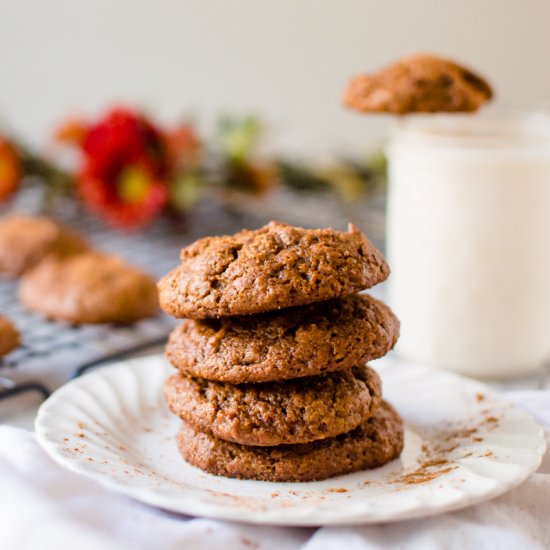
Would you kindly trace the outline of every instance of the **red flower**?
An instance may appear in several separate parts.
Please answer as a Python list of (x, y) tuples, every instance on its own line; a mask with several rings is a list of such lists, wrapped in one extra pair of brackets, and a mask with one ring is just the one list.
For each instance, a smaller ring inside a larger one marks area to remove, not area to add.
[(20, 156), (15, 146), (10, 142), (0, 136), (0, 201), (2, 201), (8, 197), (17, 187), (22, 176), (22, 170)]
[(167, 202), (169, 181), (172, 176), (172, 167), (166, 141), (161, 132), (147, 119), (127, 109), (120, 108), (112, 111), (100, 122), (89, 127), (79, 144), (84, 155), (84, 163), (77, 177), (78, 191), (85, 204), (92, 210), (112, 224), (125, 227), (138, 226), (150, 221), (160, 212)]

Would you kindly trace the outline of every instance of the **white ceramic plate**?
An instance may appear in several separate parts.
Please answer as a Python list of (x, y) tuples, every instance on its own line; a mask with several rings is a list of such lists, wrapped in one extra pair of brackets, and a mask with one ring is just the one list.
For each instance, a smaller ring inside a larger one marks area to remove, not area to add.
[(387, 360), (376, 364), (383, 381), (385, 398), (394, 404), (406, 421), (405, 447), (401, 458), (381, 468), (317, 482), (303, 483), (274, 483), (228, 479), (207, 474), (189, 465), (180, 458), (175, 443), (179, 422), (169, 411), (162, 398), (162, 383), (172, 370), (161, 356), (150, 356), (104, 368), (69, 383), (53, 394), (41, 407), (36, 422), (36, 432), (41, 445), (60, 464), (97, 480), (114, 490), (154, 506), (180, 513), (256, 523), (290, 525), (352, 524), (389, 521), (428, 515), (464, 507), (496, 496), (516, 486), (538, 467), (545, 449), (542, 431), (529, 414), (479, 383), (449, 373), (408, 365), (399, 365)]

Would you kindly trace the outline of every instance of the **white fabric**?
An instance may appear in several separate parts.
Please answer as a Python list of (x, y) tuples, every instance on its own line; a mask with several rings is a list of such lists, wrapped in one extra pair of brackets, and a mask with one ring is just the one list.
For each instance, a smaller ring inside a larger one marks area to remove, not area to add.
[[(53, 463), (39, 447), (31, 433), (4, 425), (0, 430), (0, 549), (5, 550), (62, 549), (75, 547), (79, 550), (160, 549), (275, 549), (280, 550), (302, 548), (309, 550), (330, 549), (446, 549), (537, 549), (550, 548), (550, 456), (546, 456), (541, 468), (520, 487), (498, 499), (463, 510), (425, 519), (376, 526), (309, 529), (258, 527), (174, 515), (156, 510), (110, 492), (92, 481), (68, 471)], [(547, 441), (550, 437), (550, 392), (530, 392), (510, 392), (509, 397), (533, 412), (546, 429)]]

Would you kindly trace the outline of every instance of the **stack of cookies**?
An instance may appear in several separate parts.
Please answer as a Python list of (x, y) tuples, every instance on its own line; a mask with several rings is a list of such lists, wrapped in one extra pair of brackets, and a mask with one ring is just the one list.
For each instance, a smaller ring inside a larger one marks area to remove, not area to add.
[(186, 319), (171, 333), (165, 355), (178, 372), (166, 381), (165, 395), (171, 410), (183, 420), (177, 443), (184, 460), (208, 472), (230, 477), (275, 481), (302, 481), (317, 480), (382, 465), (399, 456), (403, 445), (402, 422), (395, 410), (382, 400), (380, 378), (365, 362), (385, 355), (398, 340), (399, 322), (388, 307), (369, 296), (356, 293), (383, 281), (390, 272), (380, 252), (352, 225), (347, 233), (330, 230), (309, 230), (272, 222), (259, 230), (202, 239), (182, 250), (181, 264), (158, 283), (161, 307), (173, 317)]

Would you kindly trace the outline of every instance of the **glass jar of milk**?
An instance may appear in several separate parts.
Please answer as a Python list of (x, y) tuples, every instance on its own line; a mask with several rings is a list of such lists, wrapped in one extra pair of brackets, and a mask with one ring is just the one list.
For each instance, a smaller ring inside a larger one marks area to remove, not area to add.
[(494, 115), (414, 116), (398, 124), (388, 148), (389, 178), (387, 253), (392, 272), (388, 288), (388, 301), (401, 321), (401, 335), (397, 350), (404, 358), (478, 377), (502, 377), (523, 374), (541, 367), (550, 357), (550, 116), (545, 114), (498, 116)]

